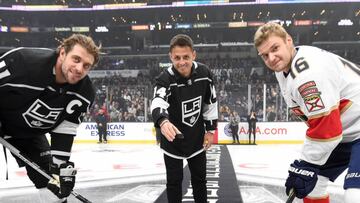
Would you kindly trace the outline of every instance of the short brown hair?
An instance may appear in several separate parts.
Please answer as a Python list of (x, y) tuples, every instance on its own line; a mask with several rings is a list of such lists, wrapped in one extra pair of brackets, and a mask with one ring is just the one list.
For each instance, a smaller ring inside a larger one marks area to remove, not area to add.
[(279, 37), (283, 39), (285, 41), (288, 34), (284, 28), (280, 25), (274, 22), (269, 22), (259, 27), (256, 32), (254, 36), (254, 45), (256, 48), (269, 38), (269, 36), (274, 35)]
[(185, 46), (189, 47), (193, 50), (194, 49), (193, 44), (193, 40), (187, 35), (183, 34), (179, 34), (175, 36), (171, 39), (170, 44), (170, 53), (175, 46), (185, 47)]
[(80, 34), (74, 34), (69, 37), (63, 40), (63, 41), (59, 47), (58, 48), (59, 51), (62, 48), (64, 48), (65, 52), (66, 53), (70, 52), (76, 44), (78, 44), (83, 47), (94, 57), (94, 61), (93, 66), (97, 64), (99, 60), (99, 58), (101, 46), (97, 46), (91, 37)]

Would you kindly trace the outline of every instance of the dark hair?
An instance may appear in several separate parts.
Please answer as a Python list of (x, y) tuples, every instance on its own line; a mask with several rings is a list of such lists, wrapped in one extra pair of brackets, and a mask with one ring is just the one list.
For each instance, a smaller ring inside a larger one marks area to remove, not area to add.
[(188, 35), (183, 34), (179, 34), (175, 36), (171, 39), (170, 44), (170, 53), (175, 46), (185, 47), (185, 46), (189, 47), (193, 50), (194, 49), (193, 45), (193, 41), (192, 40)]

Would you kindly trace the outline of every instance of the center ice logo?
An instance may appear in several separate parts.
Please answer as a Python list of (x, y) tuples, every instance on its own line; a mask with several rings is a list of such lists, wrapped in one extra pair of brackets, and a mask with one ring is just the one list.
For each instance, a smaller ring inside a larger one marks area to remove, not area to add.
[(24, 114), (23, 112), (23, 116), (26, 122), (30, 127), (35, 128), (46, 129), (52, 127), (56, 122), (63, 109), (64, 108), (52, 108), (42, 101), (38, 99), (29, 107), (29, 108)]
[(182, 102), (182, 122), (187, 125), (191, 127), (194, 126), (200, 115), (201, 107), (201, 96), (185, 101)]

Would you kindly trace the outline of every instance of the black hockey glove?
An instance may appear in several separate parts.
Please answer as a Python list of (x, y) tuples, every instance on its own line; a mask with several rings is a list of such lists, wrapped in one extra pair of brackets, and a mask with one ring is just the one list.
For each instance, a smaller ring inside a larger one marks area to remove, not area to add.
[(68, 161), (68, 162), (61, 164), (59, 168), (57, 164), (50, 164), (50, 172), (52, 175), (54, 179), (50, 180), (47, 186), (48, 189), (54, 193), (57, 197), (62, 198), (68, 197), (71, 193), (72, 189), (74, 188), (75, 182), (75, 176), (77, 172), (77, 171), (74, 167), (74, 163)]
[(286, 194), (289, 195), (290, 191), (292, 188), (295, 190), (295, 194), (297, 198), (301, 199), (307, 196), (314, 188), (318, 179), (318, 175), (319, 171), (318, 166), (309, 163), (305, 161), (301, 161), (295, 160), (290, 166), (289, 170), (288, 171), (289, 175), (287, 179), (285, 184), (286, 188)]

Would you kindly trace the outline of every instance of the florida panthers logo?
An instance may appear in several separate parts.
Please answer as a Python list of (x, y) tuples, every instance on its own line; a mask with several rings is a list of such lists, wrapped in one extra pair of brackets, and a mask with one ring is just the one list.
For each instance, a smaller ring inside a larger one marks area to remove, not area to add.
[(196, 123), (200, 115), (201, 111), (202, 97), (201, 96), (185, 101), (182, 102), (182, 122), (187, 125), (191, 127)]

